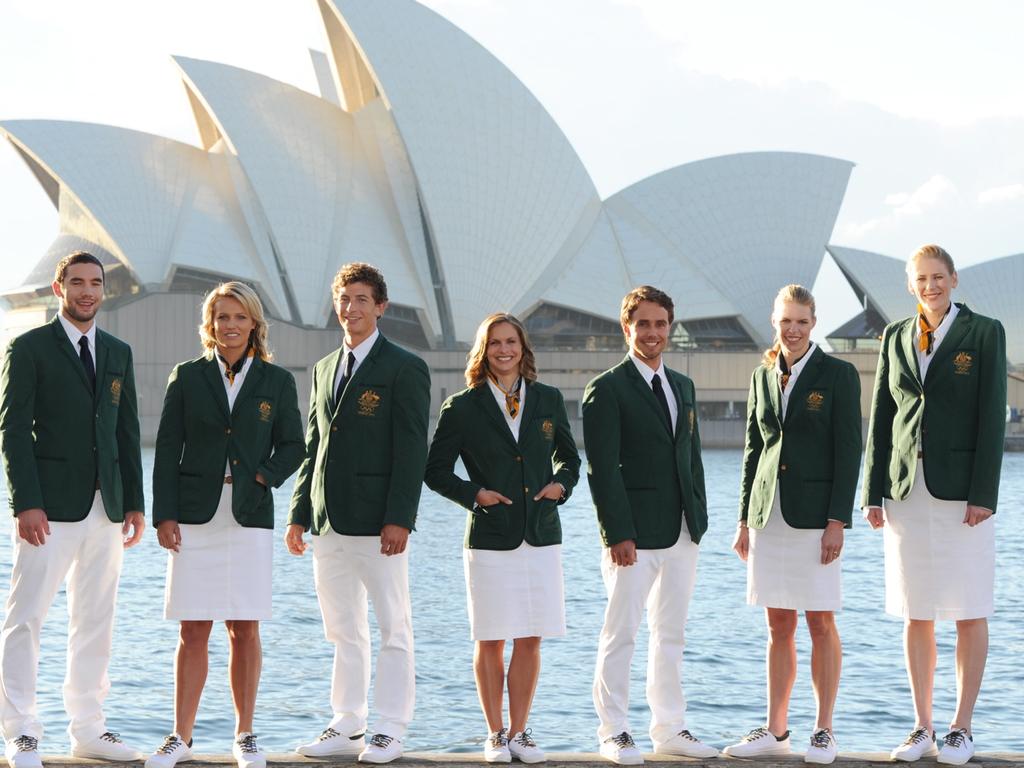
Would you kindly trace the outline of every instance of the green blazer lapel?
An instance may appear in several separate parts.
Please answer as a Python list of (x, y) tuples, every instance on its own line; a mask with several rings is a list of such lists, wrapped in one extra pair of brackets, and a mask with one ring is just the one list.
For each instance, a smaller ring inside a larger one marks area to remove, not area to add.
[(627, 355), (624, 365), (627, 377), (633, 382), (633, 386), (641, 400), (648, 404), (657, 420), (666, 430), (672, 436), (671, 425), (666, 422), (661, 406), (653, 392), (652, 388), (637, 369), (632, 359)]
[(914, 338), (915, 323), (917, 322), (916, 315), (910, 319), (900, 333), (900, 350), (905, 359), (904, 364), (908, 371), (912, 372), (918, 383), (921, 383), (920, 368)]
[(343, 357), (342, 348), (338, 347), (327, 359), (324, 365), (320, 366), (320, 380), (318, 384), (318, 391), (327, 404), (327, 409), (332, 415), (336, 414), (340, 399), (335, 399), (334, 385), (337, 378), (337, 371)]
[(94, 401), (98, 402), (100, 395), (100, 391), (104, 386), (106, 370), (108, 363), (109, 351), (107, 343), (98, 328), (95, 335), (96, 357), (95, 363), (96, 385), (94, 395)]
[(260, 383), (266, 373), (266, 363), (257, 356), (255, 356), (243, 381), (241, 389), (238, 393), (235, 400), (236, 404), (241, 400), (249, 395)]
[[(385, 343), (384, 335), (380, 335), (363, 361), (359, 362), (358, 367), (347, 382), (336, 406), (336, 412), (345, 401), (348, 394), (351, 390), (354, 382), (360, 382), (366, 378), (372, 370), (378, 356), (380, 354)], [(335, 375), (331, 382), (332, 389), (337, 376), (335, 364)], [(342, 357), (339, 353), (338, 363), (340, 363)]]
[(510, 444), (516, 445), (511, 431), (490, 389), (486, 382), (472, 390), (476, 406), (492, 424), (495, 429), (502, 435), (502, 439), (507, 440)]
[[(673, 438), (678, 439), (684, 428), (689, 429), (689, 425), (684, 423), (686, 420), (684, 404), (684, 394), (681, 388), (681, 383), (676, 376), (671, 373), (666, 368), (666, 376), (669, 380), (670, 384), (670, 390), (675, 398), (677, 415)], [(690, 405), (695, 408), (695, 403)]]
[(56, 344), (61, 353), (67, 357), (82, 383), (88, 391), (91, 386), (86, 375), (85, 370), (78, 353), (72, 344), (59, 319), (56, 315), (51, 322), (51, 326), (54, 332)]
[(970, 329), (973, 314), (965, 305), (961, 304), (958, 307), (958, 312), (945, 336), (937, 348), (933, 352), (933, 358), (930, 363), (924, 381), (929, 381), (934, 378), (941, 369), (942, 365), (959, 345)]
[(215, 401), (226, 419), (230, 419), (226, 390), (222, 381), (224, 374), (221, 370), (219, 360), (214, 356), (213, 360), (208, 360), (204, 366), (203, 377), (210, 389)]
[[(536, 432), (529, 426), (538, 418), (539, 398), (535, 388), (524, 380), (522, 384), (524, 391), (522, 403), (523, 412), (521, 418), (518, 441), (518, 445), (522, 445)], [(511, 434), (510, 430), (505, 429)]]
[(779, 425), (783, 424), (782, 414), (781, 391), (774, 365), (770, 367), (764, 367), (764, 386), (773, 412)]
[[(781, 423), (786, 424), (790, 422), (796, 412), (802, 410), (806, 403), (805, 394), (811, 386), (811, 382), (816, 380), (818, 373), (818, 368), (824, 354), (819, 347), (816, 347), (797, 378), (789, 397), (789, 402), (785, 418)], [(779, 386), (773, 387), (778, 392)]]

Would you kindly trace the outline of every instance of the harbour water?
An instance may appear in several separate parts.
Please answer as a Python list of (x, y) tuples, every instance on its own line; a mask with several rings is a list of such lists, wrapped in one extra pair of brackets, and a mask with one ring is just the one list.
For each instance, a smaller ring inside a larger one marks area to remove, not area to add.
[[(683, 677), (689, 705), (687, 726), (704, 740), (721, 747), (764, 720), (764, 624), (762, 612), (745, 605), (745, 569), (730, 549), (736, 518), (740, 451), (705, 451), (711, 526), (702, 544), (695, 595), (691, 606)], [(417, 531), (412, 537), (410, 570), (417, 659), (417, 712), (406, 741), (407, 750), (478, 751), (486, 734), (474, 687), (461, 557), (464, 512), (424, 488)], [(882, 538), (857, 516), (843, 555), (844, 611), (837, 617), (844, 646), (844, 667), (835, 721), (841, 751), (886, 751), (901, 740), (913, 724), (913, 712), (902, 660), (901, 621), (883, 615)], [(290, 557), (281, 541), (292, 481), (274, 493), (278, 512), (274, 568), (274, 619), (263, 624), (264, 666), (255, 725), (262, 745), (267, 751), (286, 751), (316, 735), (330, 720), (328, 699), (332, 652), (324, 638), (312, 582), (311, 556)], [(605, 597), (599, 571), (600, 543), (585, 478), (562, 510), (568, 635), (543, 643), (543, 668), (530, 724), (539, 743), (549, 751), (594, 751), (596, 722), (589, 689)], [(106, 710), (110, 728), (144, 751), (152, 750), (173, 725), (173, 659), (177, 626), (162, 618), (166, 556), (149, 528), (143, 542), (125, 555)], [(1024, 506), (1024, 453), (1004, 456), (997, 539), (996, 616), (990, 621), (991, 652), (973, 729), (979, 751), (1024, 751), (1024, 554), (1024, 528), (1018, 522)], [(40, 748), (57, 755), (69, 749), (61, 693), (65, 662), (66, 606), (62, 591), (44, 627), (39, 675), (39, 709), (47, 731)], [(234, 728), (227, 676), (226, 636), (220, 626), (211, 637), (210, 672), (194, 736), (197, 752), (228, 752)], [(802, 624), (798, 640), (799, 671), (789, 713), (794, 743), (801, 750), (815, 722), (807, 634)], [(954, 630), (950, 623), (938, 624), (939, 671), (936, 678), (935, 721), (940, 730), (949, 721), (954, 707)], [(632, 729), (642, 749), (650, 749), (643, 686), (647, 633), (642, 629), (635, 656), (631, 708)], [(11, 535), (0, 537), (0, 588), (7, 594), (11, 554)], [(147, 482), (151, 473), (152, 450), (144, 453)]]

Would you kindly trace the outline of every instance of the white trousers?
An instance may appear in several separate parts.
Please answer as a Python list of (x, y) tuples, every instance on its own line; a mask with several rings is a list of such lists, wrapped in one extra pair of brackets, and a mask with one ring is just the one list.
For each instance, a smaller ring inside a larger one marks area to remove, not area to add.
[(345, 735), (355, 735), (367, 730), (371, 645), (369, 631), (367, 597), (371, 601), (380, 632), (380, 642), (373, 693), (378, 716), (371, 731), (402, 739), (412, 718), (415, 696), (414, 645), (408, 583), (408, 547), (403, 554), (387, 556), (380, 553), (380, 538), (375, 536), (347, 536), (329, 532), (313, 537), (314, 579), (327, 640), (335, 646), (331, 691), (331, 704), (334, 715), (329, 727)]
[(602, 574), (608, 597), (603, 628), (600, 635), (593, 689), (594, 704), (599, 718), (598, 738), (601, 742), (612, 736), (631, 731), (628, 720), (631, 665), (637, 634), (646, 604), (649, 635), (646, 695), (652, 713), (649, 734), (656, 746), (667, 741), (684, 728), (686, 704), (681, 679), (685, 625), (696, 576), (698, 546), (691, 541), (685, 523), (679, 539), (671, 548), (637, 550), (637, 563), (623, 568), (612, 563), (609, 549), (605, 547), (602, 557)]
[(123, 554), (122, 525), (108, 520), (98, 490), (87, 518), (78, 522), (49, 522), (51, 533), (42, 546), (32, 546), (19, 537), (15, 520), (11, 587), (0, 637), (0, 712), (5, 738), (12, 739), (24, 734), (41, 739), (44, 730), (37, 716), (36, 695), (41, 626), (61, 584), (66, 579), (68, 622), (67, 667), (62, 699), (70, 721), (68, 730), (73, 743), (86, 743), (107, 731), (102, 705), (110, 689), (108, 666), (111, 653), (115, 605)]

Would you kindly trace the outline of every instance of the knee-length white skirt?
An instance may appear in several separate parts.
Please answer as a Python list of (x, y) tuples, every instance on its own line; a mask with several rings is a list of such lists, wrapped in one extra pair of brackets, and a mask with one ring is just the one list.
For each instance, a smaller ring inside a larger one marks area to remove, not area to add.
[(505, 551), (474, 549), (463, 549), (464, 570), (467, 590), (467, 603), (472, 639), (476, 641), (512, 639), (522, 637), (557, 637), (566, 635), (561, 545), (534, 547), (524, 541), (517, 549)]
[(749, 550), (747, 562), (747, 604), (770, 608), (819, 611), (839, 611), (841, 607), (841, 556), (827, 565), (821, 564), (821, 547), (822, 529), (797, 529), (788, 525), (782, 515), (779, 495), (777, 491), (769, 517), (764, 529), (749, 529)]
[(272, 578), (273, 530), (243, 527), (236, 521), (232, 512), (232, 485), (225, 484), (217, 509), (212, 519), (204, 524), (180, 525), (181, 543), (179, 552), (169, 552), (165, 592), (164, 618), (178, 620), (269, 620), (272, 614)]
[(918, 459), (914, 483), (910, 496), (903, 501), (884, 499), (885, 521), (884, 540), (886, 613), (908, 619), (933, 620), (962, 620), (989, 617), (994, 611), (995, 535), (994, 516), (972, 528), (965, 524), (966, 501), (935, 500), (928, 492), (923, 473), (923, 462)]

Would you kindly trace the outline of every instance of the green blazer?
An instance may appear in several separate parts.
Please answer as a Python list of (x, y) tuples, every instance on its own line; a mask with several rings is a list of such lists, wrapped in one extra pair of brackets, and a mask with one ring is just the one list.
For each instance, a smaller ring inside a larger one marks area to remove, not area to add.
[[(477, 549), (514, 550), (525, 540), (535, 547), (562, 543), (562, 536), (557, 506), (567, 499), (579, 478), (580, 458), (570, 429), (562, 395), (556, 388), (534, 382), (526, 385), (519, 439), (515, 440), (489, 387), (485, 384), (459, 392), (448, 399), (442, 407), (427, 459), (425, 481), (428, 487), (469, 510), (464, 547)], [(475, 496), (481, 488), (496, 490), (513, 501), (512, 505), (499, 504), (484, 508), (475, 507)], [(533, 500), (537, 492), (550, 482), (559, 482), (566, 489), (562, 500)], [(457, 457), (462, 459), (470, 480), (461, 479), (453, 470)]]
[(603, 541), (607, 547), (632, 538), (640, 549), (668, 548), (679, 539), (684, 516), (692, 540), (698, 544), (707, 527), (707, 505), (693, 382), (685, 376), (665, 367), (669, 390), (676, 398), (678, 417), (674, 434), (670, 433), (655, 396), (628, 355), (621, 363), (593, 379), (586, 388), (583, 401), (583, 423), (589, 482)]
[(296, 470), (303, 458), (303, 437), (295, 381), (290, 371), (254, 357), (230, 412), (219, 360), (203, 357), (177, 364), (169, 377), (157, 435), (153, 475), (153, 524), (172, 519), (184, 524), (207, 524), (215, 514), (223, 489), (226, 466), (230, 460), (233, 482), (232, 513), (243, 527), (274, 528), (273, 498), (268, 488), (255, 480), (257, 472), (273, 487), (278, 487)]
[(385, 524), (394, 524), (414, 530), (426, 459), (430, 384), (429, 372), (423, 360), (380, 336), (346, 385), (339, 402), (335, 402), (333, 388), (342, 353), (340, 348), (319, 361), (314, 367), (306, 439), (306, 450), (292, 497), (288, 524), (298, 524), (318, 535), (330, 528), (339, 534), (377, 536)]
[(742, 469), (739, 517), (750, 527), (760, 529), (766, 525), (778, 490), (784, 520), (793, 528), (824, 529), (829, 520), (838, 520), (851, 527), (862, 445), (859, 374), (853, 365), (830, 356), (816, 347), (793, 384), (785, 419), (782, 418), (781, 393), (775, 366), (761, 365), (753, 373), (748, 397), (746, 438)]
[(883, 498), (905, 500), (913, 488), (919, 440), (923, 453), (925, 483), (930, 494), (937, 499), (960, 500), (995, 511), (1004, 445), (1007, 386), (1005, 332), (999, 321), (976, 314), (960, 303), (959, 312), (936, 350), (922, 383), (913, 339), (916, 316), (889, 324), (883, 334), (872, 400), (862, 499), (864, 506), (881, 506)]
[(42, 508), (51, 522), (75, 522), (86, 518), (92, 505), (98, 480), (106, 513), (111, 521), (122, 522), (127, 511), (144, 511), (144, 502), (138, 413), (131, 349), (126, 343), (96, 328), (96, 392), (92, 393), (83, 365), (57, 316), (51, 322), (22, 334), (9, 344), (0, 376), (0, 450), (4, 458), (11, 510), (15, 515), (27, 509)]

